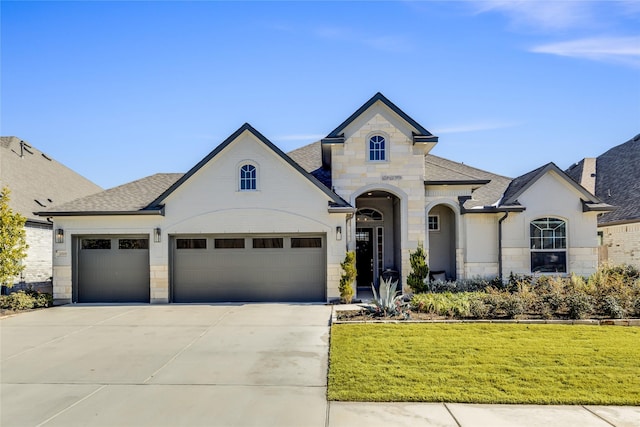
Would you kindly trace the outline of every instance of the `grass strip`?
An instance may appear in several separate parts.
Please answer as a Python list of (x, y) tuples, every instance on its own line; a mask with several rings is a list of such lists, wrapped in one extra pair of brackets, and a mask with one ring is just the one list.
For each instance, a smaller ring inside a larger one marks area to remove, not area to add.
[(330, 365), (328, 379), (328, 399), (340, 401), (395, 401), (532, 404), (640, 405), (640, 328), (575, 325), (471, 324), (338, 324), (331, 327)]

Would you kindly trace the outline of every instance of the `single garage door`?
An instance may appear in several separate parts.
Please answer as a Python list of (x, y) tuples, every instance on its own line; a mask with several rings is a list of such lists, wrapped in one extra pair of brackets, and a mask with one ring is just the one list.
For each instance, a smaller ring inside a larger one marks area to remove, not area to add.
[(326, 252), (324, 235), (262, 235), (236, 236), (220, 235), (174, 236), (171, 241), (172, 249), (172, 300), (179, 303), (192, 302), (302, 302), (325, 301), (326, 275)]
[(86, 236), (76, 238), (77, 258), (75, 297), (75, 301), (88, 303), (105, 302), (149, 302), (150, 291), (149, 266), (149, 243), (148, 236)]

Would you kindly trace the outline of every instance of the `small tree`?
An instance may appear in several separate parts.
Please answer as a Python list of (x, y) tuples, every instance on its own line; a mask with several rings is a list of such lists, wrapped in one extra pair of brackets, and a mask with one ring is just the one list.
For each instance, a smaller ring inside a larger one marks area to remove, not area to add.
[(15, 279), (25, 268), (21, 261), (27, 256), (26, 251), (28, 247), (26, 243), (26, 235), (25, 226), (26, 218), (18, 213), (14, 213), (9, 206), (9, 200), (10, 191), (7, 187), (3, 187), (0, 191), (0, 285), (11, 288)]
[(429, 273), (429, 268), (426, 263), (426, 256), (422, 244), (420, 243), (415, 251), (410, 253), (411, 271), (407, 278), (407, 283), (414, 293), (423, 293), (427, 291), (427, 286), (425, 282)]
[(343, 272), (341, 276), (339, 287), (341, 301), (348, 304), (352, 301), (354, 294), (353, 284), (356, 278), (357, 273), (356, 268), (356, 259), (354, 251), (348, 251), (345, 256), (345, 258), (341, 265)]

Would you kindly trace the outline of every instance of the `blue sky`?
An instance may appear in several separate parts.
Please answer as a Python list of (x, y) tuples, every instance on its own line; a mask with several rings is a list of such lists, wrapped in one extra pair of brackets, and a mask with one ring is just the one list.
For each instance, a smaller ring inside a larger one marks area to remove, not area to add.
[(441, 139), (431, 153), (514, 178), (552, 160), (563, 169), (584, 157), (594, 157), (640, 133), (640, 1), (562, 1), (246, 2), (30, 2), (1, 1), (1, 134), (17, 136), (107, 189), (157, 172), (185, 172), (246, 121), (286, 152), (325, 136), (378, 91)]

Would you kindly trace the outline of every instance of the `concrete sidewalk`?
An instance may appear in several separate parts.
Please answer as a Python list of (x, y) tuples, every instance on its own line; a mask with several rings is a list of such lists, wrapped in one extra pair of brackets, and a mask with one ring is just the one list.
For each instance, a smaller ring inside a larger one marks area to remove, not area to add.
[(320, 305), (272, 304), (236, 304), (232, 305), (72, 305), (25, 313), (0, 320), (0, 426), (234, 426), (471, 426), (640, 426), (640, 407), (620, 407), (545, 406), (329, 402), (325, 401), (331, 307)]
[(368, 403), (330, 402), (328, 427), (347, 427), (359, 425), (370, 427), (404, 426), (447, 427), (566, 427), (574, 426), (589, 427), (640, 427), (640, 407), (585, 406), (547, 406), (525, 405), (500, 405), (417, 403)]

